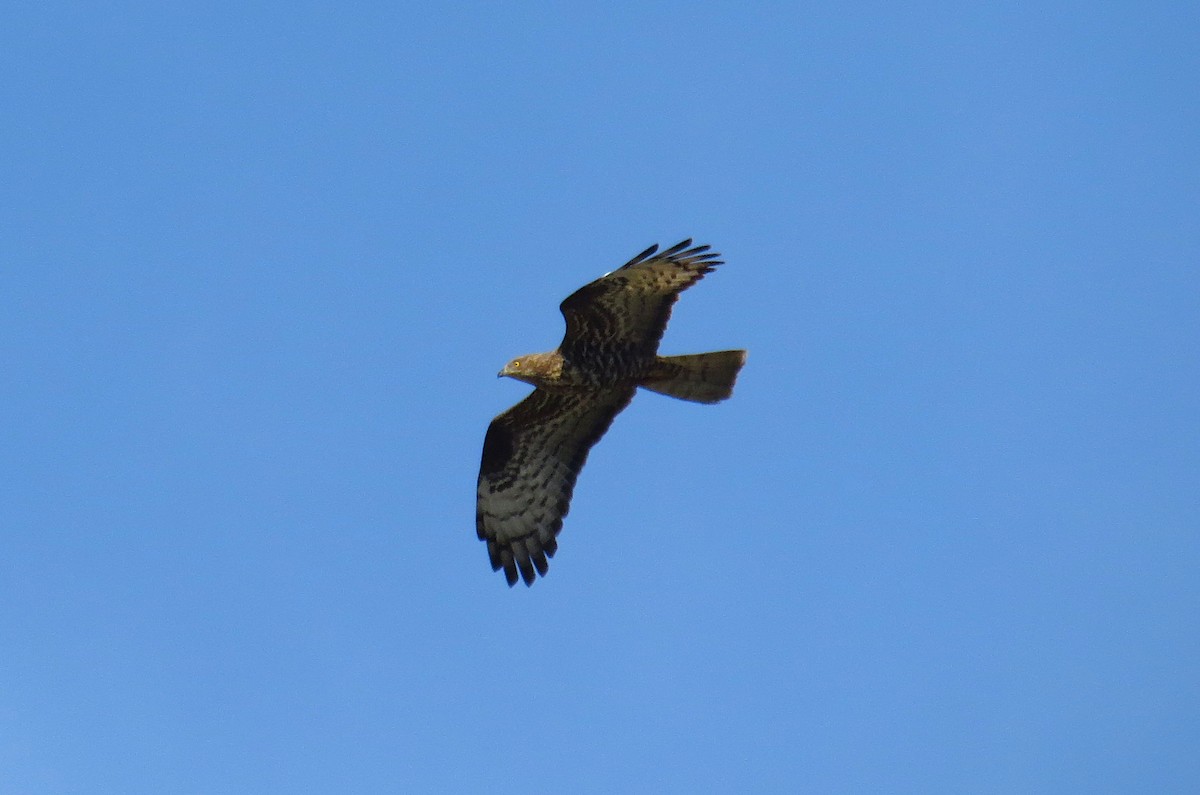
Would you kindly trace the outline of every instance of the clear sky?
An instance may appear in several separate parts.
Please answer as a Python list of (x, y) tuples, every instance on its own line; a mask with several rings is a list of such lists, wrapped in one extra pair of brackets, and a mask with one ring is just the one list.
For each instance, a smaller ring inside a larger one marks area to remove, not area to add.
[[(1200, 783), (1200, 10), (1195, 3), (357, 3), (9, 3), (0, 33), (0, 793), (585, 792), (1184, 792)], [(592, 452), (547, 579), (509, 590), (474, 535), (474, 485), (486, 423), (529, 389), (494, 375), (507, 358), (558, 344), (561, 298), (650, 245), (691, 237), (722, 252), (728, 263), (683, 297), (663, 343), (664, 354), (745, 346), (751, 354), (731, 402), (702, 407), (643, 392)]]

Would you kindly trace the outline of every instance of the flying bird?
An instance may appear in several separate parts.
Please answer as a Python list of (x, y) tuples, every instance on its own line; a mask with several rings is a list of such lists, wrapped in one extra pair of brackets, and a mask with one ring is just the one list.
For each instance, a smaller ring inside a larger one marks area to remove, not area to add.
[(498, 373), (536, 386), (529, 396), (491, 421), (485, 437), (477, 489), (477, 534), (486, 543), (492, 569), (503, 570), (510, 588), (521, 577), (528, 586), (547, 572), (578, 475), (590, 450), (632, 398), (638, 387), (689, 401), (714, 404), (729, 397), (747, 354), (743, 349), (679, 356), (658, 356), (657, 350), (678, 295), (722, 263), (708, 245), (695, 247), (689, 239), (661, 252), (653, 245), (616, 270), (580, 288), (560, 304), (567, 330), (558, 350), (517, 357)]

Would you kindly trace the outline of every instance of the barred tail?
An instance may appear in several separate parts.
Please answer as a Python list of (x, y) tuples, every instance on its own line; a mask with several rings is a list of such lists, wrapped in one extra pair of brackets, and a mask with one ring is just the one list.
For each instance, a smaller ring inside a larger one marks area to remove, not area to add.
[(737, 376), (746, 359), (746, 350), (733, 350), (690, 355), (659, 357), (650, 376), (641, 382), (641, 386), (655, 392), (685, 400), (704, 403), (715, 403), (730, 397)]

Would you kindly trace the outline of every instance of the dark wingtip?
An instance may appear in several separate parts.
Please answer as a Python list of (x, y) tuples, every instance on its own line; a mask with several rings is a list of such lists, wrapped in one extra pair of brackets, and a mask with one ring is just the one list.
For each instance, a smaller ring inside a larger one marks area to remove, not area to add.
[(552, 538), (545, 544), (538, 543), (535, 539), (529, 539), (501, 547), (494, 539), (488, 539), (488, 550), (493, 570), (498, 571), (503, 570), (508, 586), (513, 588), (519, 580), (523, 580), (527, 586), (532, 586), (539, 576), (545, 576), (549, 567), (547, 558), (552, 557), (557, 547), (557, 541)]
[(709, 273), (713, 267), (724, 264), (719, 258), (721, 256), (719, 252), (711, 251), (711, 245), (706, 244), (692, 247), (693, 239), (689, 238), (662, 252), (659, 257), (673, 261), (699, 265), (705, 268), (704, 273)]
[(701, 263), (710, 268), (724, 263), (719, 259), (720, 253), (711, 251), (711, 245), (706, 244), (693, 247), (693, 238), (688, 238), (659, 253), (659, 244), (654, 244), (623, 265), (620, 269), (632, 267), (654, 256), (674, 261), (690, 260)]
[(622, 268), (628, 268), (646, 259), (657, 252), (659, 247), (657, 243), (650, 246), (627, 262)]
[[(692, 242), (692, 238), (687, 238), (662, 253), (662, 257), (668, 257), (677, 254), (691, 246)], [(703, 250), (709, 248), (705, 245), (698, 250)]]

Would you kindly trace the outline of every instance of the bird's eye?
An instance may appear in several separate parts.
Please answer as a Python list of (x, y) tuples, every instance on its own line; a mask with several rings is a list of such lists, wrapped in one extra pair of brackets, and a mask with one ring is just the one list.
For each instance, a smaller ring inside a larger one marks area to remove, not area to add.
[(520, 368), (521, 364), (520, 360), (516, 360), (512, 362), (511, 366), (515, 369), (516, 369)]

